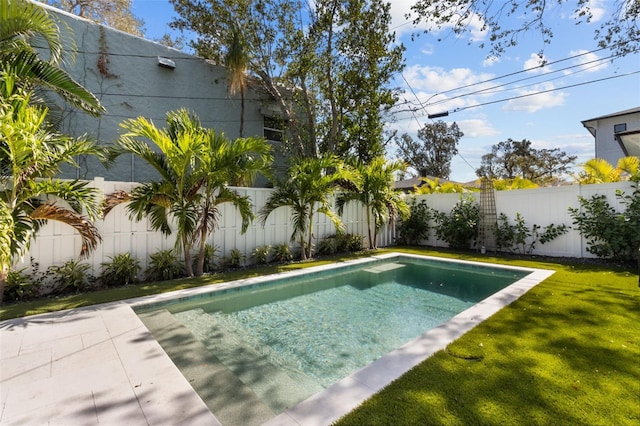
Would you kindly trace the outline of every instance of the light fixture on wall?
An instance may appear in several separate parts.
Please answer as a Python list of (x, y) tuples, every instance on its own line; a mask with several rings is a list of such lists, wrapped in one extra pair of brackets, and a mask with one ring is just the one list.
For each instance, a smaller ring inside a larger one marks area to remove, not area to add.
[(168, 58), (158, 56), (157, 59), (158, 66), (169, 69), (173, 69), (172, 70), (176, 68), (176, 65), (174, 61)]
[(640, 130), (632, 130), (614, 134), (623, 151), (626, 156), (635, 156), (640, 157)]

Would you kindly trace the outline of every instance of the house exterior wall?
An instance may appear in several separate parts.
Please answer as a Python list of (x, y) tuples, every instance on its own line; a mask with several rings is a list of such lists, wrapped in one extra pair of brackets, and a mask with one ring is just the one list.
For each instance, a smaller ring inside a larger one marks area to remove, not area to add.
[[(77, 136), (85, 133), (98, 140), (101, 145), (111, 145), (123, 131), (118, 125), (124, 120), (141, 116), (152, 121), (158, 127), (165, 127), (166, 112), (183, 108), (193, 111), (200, 119), (203, 126), (222, 132), (231, 139), (239, 138), (241, 109), (240, 95), (231, 96), (228, 91), (228, 82), (225, 68), (210, 63), (202, 59), (142, 38), (99, 25), (51, 7), (46, 7), (61, 23), (60, 28), (65, 36), (72, 36), (77, 49), (75, 61), (62, 65), (75, 79), (96, 96), (107, 110), (100, 118), (93, 117), (60, 102), (63, 119), (61, 131)], [(108, 170), (95, 159), (81, 159), (79, 169), (71, 168), (65, 169), (62, 177), (88, 179), (101, 176), (108, 180), (144, 182), (157, 176), (155, 172), (140, 160), (131, 156), (122, 156)], [(245, 95), (244, 137), (263, 136), (264, 118), (259, 109), (269, 102), (267, 97), (250, 88)], [(175, 69), (158, 66), (158, 57), (168, 58), (175, 63)], [(263, 177), (255, 186), (263, 186), (267, 182)]]
[(625, 155), (614, 135), (614, 126), (621, 124), (626, 124), (626, 131), (640, 129), (640, 112), (632, 112), (634, 113), (607, 116), (589, 120), (583, 121), (583, 125), (595, 136), (595, 154), (596, 158), (601, 158), (615, 166), (620, 158), (624, 157)]

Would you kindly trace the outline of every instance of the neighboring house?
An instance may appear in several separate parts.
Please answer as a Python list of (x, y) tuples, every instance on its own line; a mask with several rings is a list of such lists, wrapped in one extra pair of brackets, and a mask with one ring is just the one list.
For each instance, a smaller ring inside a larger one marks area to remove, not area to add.
[[(142, 116), (154, 122), (157, 127), (164, 127), (166, 112), (183, 108), (193, 111), (200, 119), (203, 126), (222, 132), (232, 140), (240, 136), (241, 99), (239, 95), (229, 96), (226, 69), (203, 59), (127, 33), (103, 26), (48, 6), (44, 6), (63, 23), (60, 27), (64, 37), (73, 34), (77, 50), (74, 62), (63, 65), (71, 75), (98, 98), (107, 111), (97, 119), (60, 102), (61, 111), (52, 110), (51, 117), (62, 116), (61, 131), (76, 136), (86, 133), (103, 145), (110, 145), (121, 133), (120, 123), (126, 119)], [(131, 156), (121, 156), (114, 165), (106, 170), (95, 158), (81, 159), (80, 169), (66, 169), (62, 177), (89, 179), (99, 176), (109, 180), (141, 182), (154, 179), (157, 173), (139, 159)], [(276, 111), (268, 96), (257, 91), (250, 86), (245, 94), (244, 137), (264, 136), (276, 145), (283, 139)], [(268, 180), (261, 178), (254, 186), (265, 186)], [(274, 149), (277, 165), (283, 162), (277, 154), (278, 149)]]
[[(405, 193), (412, 193), (416, 191), (416, 189), (429, 184), (428, 180), (429, 181), (437, 182), (441, 185), (447, 183), (460, 184), (457, 182), (438, 178), (434, 176), (425, 176), (423, 177), (414, 177), (406, 179), (395, 181), (393, 184), (395, 190), (404, 192)], [(461, 184), (459, 185), (467, 186), (467, 184)]]
[(604, 159), (611, 164), (615, 165), (621, 157), (632, 155), (636, 156), (640, 156), (640, 107), (634, 108), (598, 117), (582, 121), (583, 126), (595, 137), (595, 157)]

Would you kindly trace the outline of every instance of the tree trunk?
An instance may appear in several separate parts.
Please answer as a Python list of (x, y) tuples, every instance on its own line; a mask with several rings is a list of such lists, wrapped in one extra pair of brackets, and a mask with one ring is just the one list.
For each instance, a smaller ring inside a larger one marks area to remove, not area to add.
[(8, 275), (9, 269), (8, 265), (2, 265), (0, 272), (0, 306), (2, 306), (3, 300), (4, 292), (6, 281)]
[(374, 218), (374, 223), (373, 242), (372, 249), (377, 249), (377, 243), (378, 229), (377, 222)]
[(200, 240), (198, 254), (195, 276), (202, 276), (204, 272), (204, 260), (205, 254), (206, 238), (206, 234), (202, 234)]
[(300, 236), (301, 257), (301, 261), (302, 259), (303, 261), (307, 259), (306, 254), (305, 241), (305, 237), (304, 233), (301, 233)]
[(369, 206), (366, 206), (367, 229), (368, 231), (369, 248), (374, 250), (374, 241), (372, 238), (371, 225), (370, 221), (371, 219), (370, 217), (371, 215)]
[(245, 91), (244, 84), (240, 86), (241, 104), (240, 125), (239, 135), (241, 139), (244, 137), (244, 129), (245, 107)]
[(194, 276), (193, 267), (191, 259), (190, 248), (191, 248), (189, 243), (188, 242), (186, 234), (185, 236), (182, 236), (182, 241), (183, 251), (185, 263), (185, 271), (187, 276), (190, 277)]
[(313, 226), (314, 204), (313, 202), (311, 205), (310, 211), (309, 224), (308, 246), (307, 248), (308, 252), (308, 256), (307, 256), (310, 260), (312, 257), (312, 248)]

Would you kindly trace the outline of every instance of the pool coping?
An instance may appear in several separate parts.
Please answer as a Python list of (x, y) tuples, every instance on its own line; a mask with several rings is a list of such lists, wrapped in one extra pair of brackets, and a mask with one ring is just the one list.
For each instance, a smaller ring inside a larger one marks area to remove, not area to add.
[[(531, 272), (526, 276), (453, 317), (448, 321), (430, 330), (327, 388), (264, 423), (269, 426), (322, 425), (330, 424), (349, 412), (397, 378), (447, 345), (504, 307), (516, 300), (533, 287), (552, 275), (556, 271), (524, 267), (393, 252), (345, 261), (338, 264), (325, 265), (234, 281), (215, 285), (215, 291), (223, 291), (278, 280), (282, 278), (304, 275), (326, 270), (368, 263), (374, 260), (391, 260), (395, 258), (410, 258), (435, 260), (440, 262), (459, 263)], [(200, 287), (198, 288), (144, 297), (132, 304), (132, 308), (156, 304), (161, 305), (170, 300), (178, 293), (185, 299), (204, 294), (211, 293), (211, 288)]]
[(265, 425), (327, 425), (339, 419), (395, 379), (521, 296), (556, 271), (393, 252), (325, 265), (121, 301), (4, 321), (0, 322), (1, 353), (0, 384), (0, 424), (81, 424), (116, 423), (139, 424), (220, 424), (133, 310), (136, 306), (164, 302), (177, 296), (181, 298), (271, 281), (284, 277), (308, 274), (323, 270), (369, 262), (373, 259), (390, 259), (396, 257), (410, 257), (529, 271), (529, 275), (464, 311), (445, 323), (429, 331), (268, 421)]

